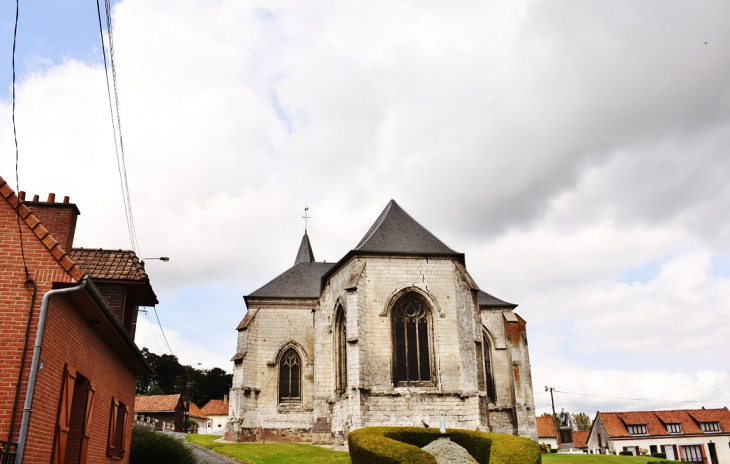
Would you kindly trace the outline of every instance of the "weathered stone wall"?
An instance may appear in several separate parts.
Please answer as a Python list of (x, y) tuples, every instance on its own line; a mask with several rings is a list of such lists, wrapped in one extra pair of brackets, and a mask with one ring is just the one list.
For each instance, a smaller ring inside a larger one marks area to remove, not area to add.
[[(537, 438), (530, 370), (524, 321), (507, 309), (478, 309), (474, 286), (451, 258), (391, 257), (368, 256), (354, 258), (332, 275), (318, 300), (249, 301), (249, 310), (259, 309), (246, 329), (239, 332), (238, 352), (247, 352), (241, 363), (235, 364), (228, 437), (241, 441), (312, 441), (328, 443), (341, 441), (352, 429), (375, 425), (436, 425), (440, 416), (445, 418), (449, 427), (478, 428)], [(393, 342), (391, 309), (398, 299), (409, 292), (419, 293), (431, 305), (430, 336), (432, 386), (395, 386), (393, 379)], [(298, 407), (288, 408), (278, 405), (278, 356), (288, 344), (299, 347), (305, 367), (303, 375), (303, 403)], [(337, 392), (337, 356), (336, 311), (341, 305), (346, 318), (347, 387), (344, 392)], [(496, 400), (489, 403), (485, 382), (478, 380), (484, 373), (483, 360), (477, 350), (483, 342), (490, 348)]]
[[(230, 392), (231, 412), (228, 431), (241, 434), (239, 440), (251, 436), (268, 437), (268, 441), (275, 441), (266, 434), (272, 434), (282, 439), (302, 440), (301, 433), (308, 432), (312, 425), (314, 349), (311, 311), (317, 300), (263, 300), (249, 302), (249, 311), (258, 310), (246, 328), (239, 331), (238, 352), (246, 352), (241, 362), (234, 366), (233, 387)], [(280, 404), (278, 399), (279, 357), (288, 347), (294, 347), (301, 359), (301, 403)], [(285, 432), (285, 429), (299, 432)]]
[[(349, 262), (332, 277), (323, 292), (315, 316), (315, 417), (331, 418), (333, 432), (371, 425), (421, 425), (421, 421), (437, 424), (439, 415), (444, 416), (450, 426), (475, 429), (479, 424), (479, 413), (476, 374), (476, 354), (474, 344), (476, 330), (477, 310), (471, 290), (461, 279), (452, 259), (389, 257), (360, 257)], [(433, 386), (415, 387), (395, 387), (393, 380), (393, 341), (390, 309), (397, 299), (409, 291), (419, 292), (431, 305), (430, 319)], [(348, 389), (345, 395), (335, 396), (334, 311), (340, 303), (347, 313), (347, 333)]]

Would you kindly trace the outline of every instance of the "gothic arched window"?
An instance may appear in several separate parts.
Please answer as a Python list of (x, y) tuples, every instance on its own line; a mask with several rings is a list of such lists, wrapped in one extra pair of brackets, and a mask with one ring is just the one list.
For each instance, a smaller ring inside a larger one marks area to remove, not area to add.
[(429, 328), (431, 313), (430, 308), (423, 298), (413, 292), (401, 298), (393, 308), (392, 316), (394, 360), (394, 378), (396, 385), (400, 383), (430, 383), (432, 379), (431, 374), (431, 363), (430, 332)]
[(483, 344), (481, 344), (483, 365), (483, 380), (489, 401), (493, 403), (496, 401), (496, 394), (493, 373), (491, 349), (489, 341), (489, 336), (487, 332), (483, 330), (482, 335)]
[(347, 385), (347, 376), (346, 329), (346, 317), (342, 306), (337, 307), (335, 319), (335, 336), (336, 370), (336, 390), (339, 395), (345, 392)]
[(301, 402), (301, 359), (295, 348), (288, 348), (280, 358), (279, 367), (279, 403), (286, 403)]

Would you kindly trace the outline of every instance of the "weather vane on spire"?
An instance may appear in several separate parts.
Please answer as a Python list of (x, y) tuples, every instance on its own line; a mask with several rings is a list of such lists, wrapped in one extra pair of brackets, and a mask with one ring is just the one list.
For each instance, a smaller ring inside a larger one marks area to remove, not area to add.
[(305, 207), (305, 213), (302, 217), (305, 221), (305, 233), (307, 233), (307, 220), (310, 218), (307, 213), (309, 208), (307, 207)]

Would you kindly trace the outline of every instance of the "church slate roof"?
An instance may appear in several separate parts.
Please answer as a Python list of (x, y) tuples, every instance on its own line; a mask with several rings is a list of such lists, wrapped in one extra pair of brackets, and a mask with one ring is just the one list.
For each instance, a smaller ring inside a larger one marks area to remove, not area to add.
[(304, 262), (300, 262), (246, 297), (267, 298), (318, 298), (321, 290), (320, 286), (322, 276), (336, 264), (334, 263)]
[(477, 301), (478, 305), (482, 307), (499, 308), (506, 308), (513, 309), (518, 306), (515, 304), (509, 303), (499, 299), (481, 290), (477, 291)]
[(354, 250), (368, 252), (402, 254), (445, 255), (454, 255), (458, 253), (447, 246), (435, 236), (415, 220), (393, 200), (391, 200)]
[(306, 230), (302, 240), (295, 261), (295, 265), (301, 262), (315, 262), (315, 260), (309, 239)]

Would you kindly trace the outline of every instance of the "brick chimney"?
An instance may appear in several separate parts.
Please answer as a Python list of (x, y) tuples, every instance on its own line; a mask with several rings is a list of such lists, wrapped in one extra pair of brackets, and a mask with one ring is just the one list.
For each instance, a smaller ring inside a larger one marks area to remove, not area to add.
[[(46, 202), (38, 201), (39, 196), (35, 195), (32, 201), (25, 201), (24, 204), (31, 210), (53, 237), (65, 251), (70, 251), (72, 247), (75, 231), (78, 216), (80, 212), (75, 204), (69, 202), (69, 197), (65, 196), (62, 204), (55, 202), (55, 193), (50, 193)], [(25, 199), (25, 192), (20, 192), (19, 197)]]

